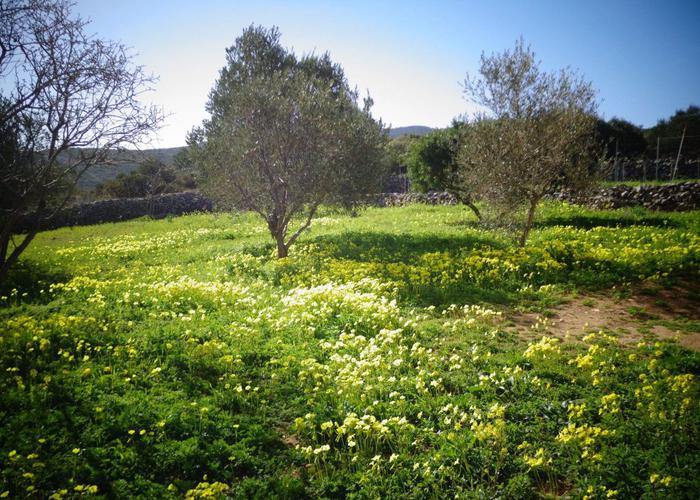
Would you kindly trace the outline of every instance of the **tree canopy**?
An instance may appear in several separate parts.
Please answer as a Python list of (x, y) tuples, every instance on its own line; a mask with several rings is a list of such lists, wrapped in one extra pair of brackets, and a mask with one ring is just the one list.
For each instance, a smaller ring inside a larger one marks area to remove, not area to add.
[[(207, 109), (211, 117), (191, 132), (188, 141), (191, 159), (201, 168), (203, 189), (221, 206), (254, 211), (264, 219), (277, 245), (278, 257), (286, 257), (289, 247), (310, 224), (321, 204), (335, 204), (347, 207), (353, 206), (367, 194), (377, 191), (384, 176), (384, 146), (386, 139), (382, 123), (374, 120), (370, 113), (371, 99), (367, 98), (361, 106), (357, 91), (350, 88), (341, 67), (330, 59), (329, 54), (299, 57), (282, 46), (278, 29), (250, 26), (227, 51), (227, 63), (211, 91)], [(304, 218), (292, 234), (288, 234), (291, 221), (303, 214)]]
[(419, 192), (438, 191), (449, 190), (456, 170), (454, 159), (457, 148), (458, 132), (456, 128), (441, 130), (435, 130), (417, 139), (410, 147), (406, 159), (409, 175), (413, 188)]
[(478, 78), (467, 77), (464, 86), (466, 97), (487, 111), (476, 116), (463, 131), (459, 157), (460, 175), (462, 182), (503, 215), (516, 212), (521, 206), (527, 209), (519, 244), (524, 245), (533, 222), (536, 206), (545, 195), (558, 188), (565, 187), (572, 190), (583, 190), (594, 177), (598, 142), (595, 136), (596, 95), (591, 84), (569, 69), (556, 72), (543, 71), (532, 50), (520, 38), (513, 49), (488, 56), (482, 54)]
[[(143, 144), (163, 119), (160, 110), (140, 103), (140, 96), (149, 89), (154, 79), (133, 63), (130, 51), (122, 44), (98, 38), (86, 32), (87, 22), (72, 13), (72, 3), (62, 0), (12, 0), (0, 3), (0, 74), (5, 84), (0, 91), (0, 128), (1, 132), (0, 179), (2, 187), (2, 201), (0, 207), (0, 283), (4, 280), (10, 267), (33, 239), (43, 219), (50, 219), (70, 199), (77, 180), (92, 166), (106, 159), (108, 151), (125, 146)], [(37, 212), (36, 223), (23, 238), (15, 239), (16, 225), (25, 212)]]
[(690, 105), (684, 110), (677, 110), (670, 118), (659, 120), (655, 126), (645, 131), (645, 135), (649, 146), (649, 156), (653, 156), (655, 152), (657, 138), (661, 139), (660, 143), (661, 155), (664, 156), (677, 154), (679, 142), (685, 131), (685, 139), (682, 152), (686, 156), (694, 158), (700, 158), (700, 114), (700, 107), (694, 105)]
[(645, 154), (648, 145), (642, 128), (626, 120), (619, 118), (613, 118), (607, 121), (598, 120), (597, 127), (597, 132), (600, 139), (606, 147), (607, 156), (612, 157), (616, 155), (628, 158), (638, 157)]
[(472, 190), (461, 181), (457, 159), (460, 143), (461, 129), (468, 125), (455, 121), (450, 128), (435, 130), (419, 138), (412, 143), (406, 155), (406, 161), (408, 168), (408, 174), (412, 184), (412, 188), (417, 192), (444, 191), (451, 193), (461, 202), (469, 206), (477, 217), (481, 219), (481, 213), (473, 202), (472, 195)]

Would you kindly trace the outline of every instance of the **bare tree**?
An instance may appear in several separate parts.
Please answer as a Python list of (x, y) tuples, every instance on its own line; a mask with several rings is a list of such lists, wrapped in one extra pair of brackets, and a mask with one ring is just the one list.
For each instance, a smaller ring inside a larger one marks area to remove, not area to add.
[[(208, 109), (212, 117), (189, 135), (189, 154), (202, 171), (203, 188), (220, 206), (253, 211), (264, 219), (277, 246), (277, 257), (286, 257), (290, 247), (310, 225), (322, 203), (350, 206), (363, 196), (379, 189), (384, 174), (383, 151), (385, 140), (382, 124), (372, 119), (369, 110), (372, 100), (366, 99), (363, 107), (359, 107), (357, 92), (350, 90), (340, 66), (333, 64), (328, 56), (308, 56), (299, 60), (279, 44), (279, 33), (276, 28), (249, 27), (227, 52), (229, 61), (211, 93)], [(300, 215), (302, 219), (293, 233), (290, 229), (293, 220)]]
[[(34, 238), (41, 224), (55, 215), (70, 199), (78, 179), (92, 166), (106, 159), (110, 150), (143, 143), (162, 121), (162, 114), (156, 108), (139, 103), (140, 96), (150, 89), (154, 79), (133, 63), (131, 54), (123, 45), (88, 35), (85, 30), (88, 23), (71, 12), (72, 3), (62, 0), (0, 0), (0, 76), (6, 83), (0, 95), (0, 129), (3, 134), (0, 150), (0, 179), (2, 186), (0, 205), (0, 284), (4, 281), (10, 268)], [(23, 237), (14, 235), (17, 223), (26, 212), (34, 212), (39, 215)]]
[(467, 77), (464, 83), (464, 91), (467, 98), (485, 109), (463, 128), (463, 137), (459, 160), (461, 181), (490, 205), (498, 208), (502, 214), (511, 213), (522, 207), (527, 208), (519, 244), (524, 246), (532, 226), (537, 205), (548, 194), (557, 189), (566, 188), (572, 191), (584, 191), (597, 177), (596, 166), (600, 150), (595, 135), (596, 94), (591, 84), (569, 69), (553, 72), (542, 71), (534, 53), (520, 38), (516, 43), (514, 50), (488, 56), (482, 55), (478, 79)]

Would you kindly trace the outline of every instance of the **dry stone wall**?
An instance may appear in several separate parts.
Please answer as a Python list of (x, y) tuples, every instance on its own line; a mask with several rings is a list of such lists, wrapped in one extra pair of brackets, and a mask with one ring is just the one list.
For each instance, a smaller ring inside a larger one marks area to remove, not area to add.
[[(617, 208), (639, 206), (654, 210), (679, 211), (696, 210), (700, 209), (700, 182), (693, 181), (673, 184), (659, 185), (629, 186), (621, 185), (599, 189), (587, 197), (576, 197), (564, 192), (553, 194), (552, 198), (573, 203), (581, 204), (596, 208)], [(380, 196), (377, 202), (379, 206), (399, 206), (415, 203), (423, 203), (433, 205), (452, 205), (458, 202), (452, 194), (443, 192), (430, 192), (428, 193), (387, 193)]]
[[(77, 205), (62, 210), (53, 219), (46, 221), (42, 220), (47, 214), (42, 214), (39, 218), (39, 229), (46, 230), (69, 226), (87, 225), (128, 220), (146, 216), (160, 218), (198, 212), (208, 212), (213, 210), (214, 206), (211, 200), (194, 191), (166, 194), (148, 198), (141, 198), (106, 200)], [(675, 184), (662, 185), (628, 186), (617, 186), (600, 189), (586, 198), (574, 197), (566, 193), (556, 193), (552, 198), (573, 203), (582, 204), (596, 208), (616, 208), (640, 206), (654, 210), (681, 211), (700, 210), (700, 182), (684, 182)], [(455, 196), (446, 192), (431, 192), (427, 193), (384, 193), (372, 199), (372, 203), (382, 207), (400, 206), (417, 203), (433, 205), (453, 205), (457, 203)], [(17, 233), (26, 232), (37, 220), (37, 213), (24, 216), (18, 227)]]
[(561, 200), (575, 203), (579, 203), (596, 208), (618, 208), (638, 206), (654, 210), (679, 211), (696, 210), (700, 209), (700, 182), (682, 182), (677, 184), (630, 186), (621, 185), (600, 189), (593, 194), (583, 199), (570, 196), (566, 193), (558, 193), (553, 197)]
[(674, 179), (700, 179), (700, 159), (689, 159), (681, 158), (676, 167), (676, 158), (661, 158), (658, 163), (654, 160), (645, 158), (629, 159), (623, 158), (613, 163), (613, 167), (607, 180), (616, 181), (668, 181), (675, 175)]
[(377, 205), (383, 207), (400, 206), (417, 203), (422, 203), (432, 205), (453, 205), (457, 203), (456, 197), (450, 193), (444, 192), (429, 192), (427, 193), (384, 193), (380, 195), (377, 200)]
[(106, 200), (76, 205), (62, 210), (53, 218), (49, 220), (44, 220), (48, 214), (30, 214), (25, 216), (19, 226), (18, 232), (24, 232), (39, 220), (39, 227), (42, 231), (61, 227), (97, 224), (107, 222), (118, 222), (148, 216), (155, 218), (161, 218), (172, 215), (181, 215), (187, 213), (212, 211), (213, 206), (212, 202), (197, 192), (189, 191), (179, 193), (167, 194), (146, 198), (135, 198)]

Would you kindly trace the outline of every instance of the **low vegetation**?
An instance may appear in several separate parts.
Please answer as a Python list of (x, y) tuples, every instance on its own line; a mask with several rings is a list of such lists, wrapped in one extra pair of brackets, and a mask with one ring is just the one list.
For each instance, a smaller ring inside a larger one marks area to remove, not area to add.
[[(547, 324), (553, 307), (572, 298), (592, 311), (607, 288), (624, 295), (639, 289), (686, 288), (683, 301), (692, 301), (700, 271), (700, 218), (698, 212), (595, 211), (542, 201), (558, 189), (586, 192), (601, 173), (599, 134), (615, 140), (615, 157), (649, 146), (641, 130), (619, 119), (600, 128), (593, 86), (571, 71), (545, 72), (521, 38), (512, 51), (482, 57), (478, 79), (465, 80), (465, 95), (488, 112), (416, 141), (387, 141), (388, 131), (371, 114), (372, 98), (361, 99), (328, 53), (299, 55), (282, 45), (279, 29), (250, 25), (226, 52), (226, 63), (208, 96), (207, 118), (188, 135), (188, 149), (172, 153), (177, 170), (150, 159), (135, 172), (102, 186), (108, 196), (144, 196), (194, 187), (194, 176), (223, 213), (38, 232), (70, 201), (81, 177), (130, 145), (142, 144), (162, 123), (163, 113), (138, 101), (156, 80), (135, 64), (126, 46), (91, 36), (68, 0), (15, 0), (0, 9), (0, 30), (4, 34), (0, 70), (14, 78), (0, 96), (3, 201), (0, 217), (0, 498), (488, 498), (698, 498), (700, 461), (700, 355), (695, 351), (698, 320), (683, 313), (663, 317), (663, 340), (653, 333), (652, 312), (639, 303), (626, 304), (625, 316), (641, 324), (635, 339), (623, 326), (581, 327), (563, 333)], [(399, 175), (408, 173), (417, 189), (447, 188), (471, 208), (414, 206), (357, 211), (379, 189), (387, 167)], [(658, 127), (686, 132), (692, 108)], [(539, 318), (524, 333), (514, 314)], [(38, 212), (24, 228), (20, 223), (27, 212)], [(517, 247), (508, 228), (520, 227)]]
[(100, 184), (95, 189), (96, 196), (109, 199), (122, 198), (140, 198), (178, 192), (195, 189), (197, 185), (195, 178), (192, 174), (181, 172), (154, 159), (146, 159), (136, 170), (126, 174), (118, 174), (116, 178)]
[(544, 311), (573, 293), (615, 286), (618, 291), (692, 281), (700, 268), (700, 219), (697, 212), (670, 214), (638, 210), (596, 211), (551, 204), (540, 208), (528, 245), (516, 249), (509, 234), (482, 229), (465, 207), (411, 207), (367, 210), (360, 218), (322, 211), (285, 260), (275, 258), (276, 248), (254, 215), (196, 215), (158, 221), (144, 220), (40, 233), (12, 273), (0, 310), (0, 497), (176, 497), (530, 498), (565, 495), (575, 498), (695, 498), (700, 488), (696, 472), (700, 469), (699, 354), (652, 336), (632, 346), (622, 342), (620, 331), (582, 331), (560, 338), (548, 334), (546, 323), (535, 323), (527, 340), (508, 329), (508, 311), (522, 309)]

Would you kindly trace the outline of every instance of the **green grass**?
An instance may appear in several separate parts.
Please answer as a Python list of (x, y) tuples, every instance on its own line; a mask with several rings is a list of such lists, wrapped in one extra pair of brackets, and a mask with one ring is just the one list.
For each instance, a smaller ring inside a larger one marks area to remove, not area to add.
[(282, 262), (273, 258), (273, 245), (261, 222), (251, 215), (195, 215), (159, 221), (142, 220), (40, 233), (13, 274), (0, 309), (0, 495), (62, 498), (92, 495), (121, 498), (204, 497), (275, 498), (532, 498), (557, 494), (580, 498), (696, 498), (700, 489), (699, 356), (669, 341), (622, 347), (611, 332), (599, 332), (578, 343), (560, 345), (540, 323), (532, 328), (540, 339), (529, 344), (507, 331), (501, 312), (509, 307), (544, 310), (571, 292), (646, 285), (657, 287), (697, 278), (700, 270), (700, 213), (660, 214), (641, 210), (593, 211), (553, 203), (543, 207), (528, 246), (517, 249), (510, 234), (480, 228), (465, 208), (415, 206), (369, 210), (354, 218), (326, 211)]

